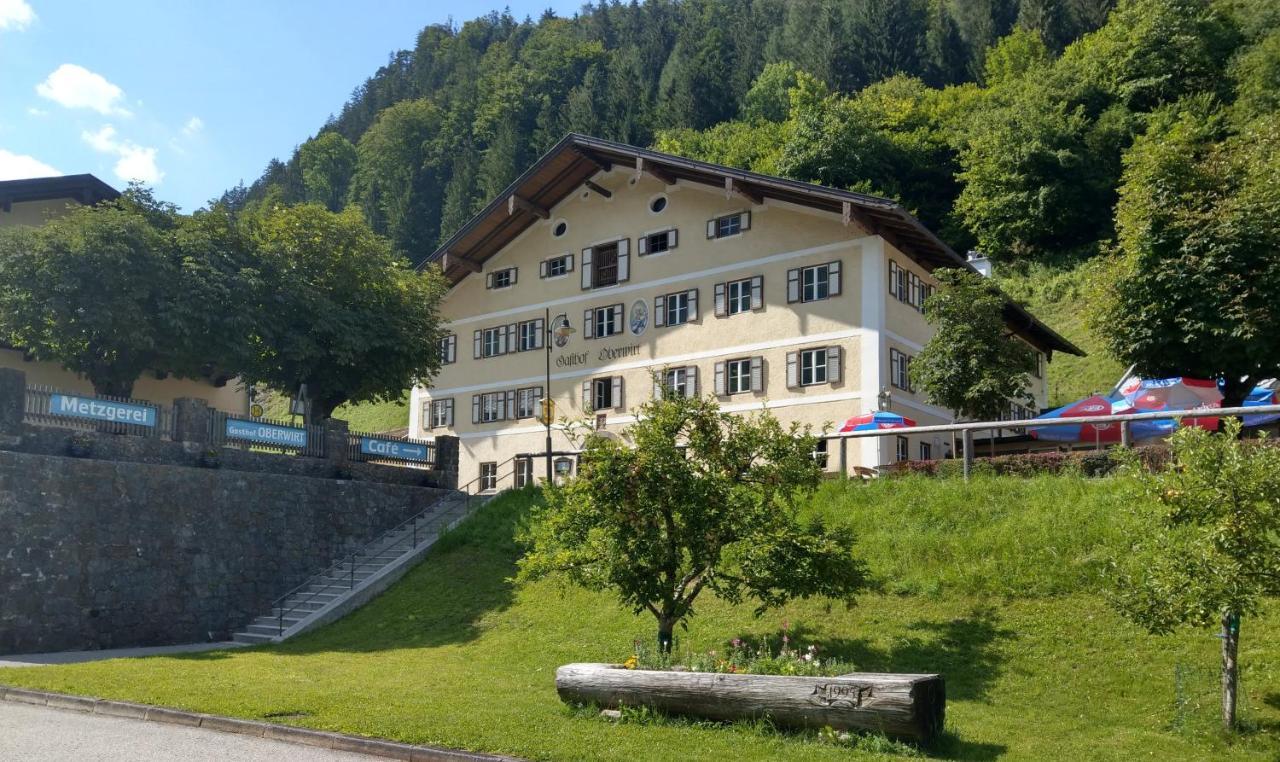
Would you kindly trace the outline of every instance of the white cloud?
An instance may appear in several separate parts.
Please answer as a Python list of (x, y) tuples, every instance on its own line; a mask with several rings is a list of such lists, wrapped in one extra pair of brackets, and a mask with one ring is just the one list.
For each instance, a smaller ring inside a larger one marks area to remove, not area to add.
[(24, 0), (0, 0), (0, 31), (9, 29), (20, 30), (24, 29), (36, 19), (36, 15), (30, 5)]
[(0, 148), (0, 181), (63, 175), (60, 171), (28, 155), (16, 154)]
[(199, 117), (193, 116), (187, 122), (182, 129), (183, 136), (192, 137), (201, 132), (204, 127), (204, 123)]
[(131, 116), (130, 112), (121, 105), (124, 94), (121, 88), (96, 73), (75, 64), (62, 64), (43, 81), (36, 86), (36, 93), (67, 108), (88, 108), (103, 114), (123, 116)]
[(121, 180), (128, 181), (136, 180), (149, 184), (159, 184), (165, 175), (156, 164), (157, 149), (153, 147), (144, 147), (127, 140), (120, 140), (114, 126), (107, 124), (95, 132), (85, 131), (81, 134), (82, 139), (96, 151), (118, 157), (113, 171)]
[(35, 107), (28, 107), (27, 112), (30, 116), (39, 117), (44, 117), (49, 115), (49, 111)]

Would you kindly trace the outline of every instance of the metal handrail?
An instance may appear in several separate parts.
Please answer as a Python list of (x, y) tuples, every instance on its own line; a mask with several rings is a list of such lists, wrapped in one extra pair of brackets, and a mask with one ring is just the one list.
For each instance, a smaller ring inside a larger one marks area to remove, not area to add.
[[(439, 522), (446, 512), (438, 510), (449, 501), (458, 499), (460, 495), (465, 502), (466, 510), (470, 512), (472, 495), (469, 488), (480, 481), (480, 476), (433, 502), (421, 512), (382, 533), (379, 537), (309, 578), (301, 584), (273, 601), (271, 608), (278, 609), (278, 634), (284, 634), (284, 620), (287, 615), (314, 601), (315, 597), (334, 589), (342, 589), (339, 583), (329, 583), (312, 592), (286, 610), (283, 604), (292, 596), (310, 586), (317, 577), (337, 579), (335, 572), (341, 572), (345, 563), (349, 566), (349, 583), (346, 589), (351, 590), (355, 587), (356, 560), (360, 557), (375, 557), (383, 551), (399, 543), (400, 539), (390, 540), (411, 524), (413, 528), (411, 550), (418, 545), (418, 520), (429, 514), (439, 513), (423, 528), (430, 528), (433, 522)], [(496, 470), (501, 481), (501, 469), (515, 460), (514, 456), (498, 465)], [(370, 550), (380, 544), (375, 550)], [(514, 481), (514, 468), (512, 474)]]

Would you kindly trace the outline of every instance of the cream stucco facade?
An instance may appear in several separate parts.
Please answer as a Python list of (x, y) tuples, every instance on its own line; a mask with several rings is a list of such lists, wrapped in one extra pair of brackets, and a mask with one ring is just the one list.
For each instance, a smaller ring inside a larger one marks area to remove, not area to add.
[[(460, 439), (460, 483), (479, 477), (483, 463), (498, 466), (500, 476), (512, 470), (511, 459), (533, 456), (532, 475), (542, 478), (545, 430), (528, 405), (521, 405), (521, 390), (546, 388), (546, 345), (485, 357), (508, 325), (518, 345), (522, 323), (565, 315), (574, 332), (564, 346), (552, 346), (549, 392), (559, 417), (586, 419), (616, 433), (634, 421), (633, 408), (654, 396), (653, 372), (686, 367), (698, 394), (715, 394), (724, 410), (746, 413), (767, 408), (782, 421), (834, 428), (851, 416), (878, 409), (882, 392), (889, 392), (892, 409), (925, 425), (951, 422), (950, 414), (895, 383), (896, 353), (914, 357), (931, 333), (918, 307), (891, 294), (890, 273), (903, 269), (902, 283), (936, 285), (924, 267), (849, 217), (765, 197), (756, 203), (711, 185), (680, 180), (672, 184), (618, 165), (592, 178), (609, 196), (581, 187), (483, 263), (483, 271), (463, 277), (448, 294), (442, 308), (453, 337), (453, 357), (429, 387), (412, 389), (410, 432), (414, 436), (454, 435)], [(585, 250), (615, 244), (628, 272), (617, 284), (592, 288), (582, 274)], [(848, 450), (848, 466), (878, 466), (900, 458), (898, 439), (889, 437), (854, 440)], [(666, 307), (665, 295), (696, 292), (696, 316), (679, 325), (656, 325), (656, 313)], [(586, 310), (621, 305), (621, 332), (599, 338), (586, 329)], [(907, 457), (943, 457), (950, 452), (950, 440), (905, 432)], [(738, 280), (756, 286), (738, 314), (717, 314), (717, 291), (723, 287), (726, 302), (736, 293), (724, 285)], [(821, 295), (804, 289), (804, 268), (825, 267), (826, 297), (796, 301), (796, 280), (803, 295)], [(660, 253), (640, 253), (642, 238), (675, 229), (674, 247)], [(735, 368), (753, 371), (747, 391), (731, 391), (728, 362), (760, 359)], [(825, 350), (825, 380), (804, 384), (824, 375), (805, 371), (800, 352)], [(740, 213), (741, 232), (711, 238), (709, 222)], [(595, 411), (588, 383), (607, 378), (611, 380), (607, 408)], [(553, 432), (552, 449), (572, 464), (573, 442), (558, 425)], [(572, 268), (563, 275), (549, 275), (542, 263), (558, 257), (572, 257)], [(512, 286), (493, 281), (493, 275), (516, 267)], [(829, 470), (839, 467), (834, 446), (827, 457)], [(1043, 381), (1034, 392), (1044, 405)]]

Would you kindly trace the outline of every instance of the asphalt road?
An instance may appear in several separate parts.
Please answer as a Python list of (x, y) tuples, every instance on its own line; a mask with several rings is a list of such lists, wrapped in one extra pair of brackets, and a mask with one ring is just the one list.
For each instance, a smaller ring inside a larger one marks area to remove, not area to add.
[(198, 760), (205, 762), (369, 762), (372, 757), (204, 729), (106, 716), (0, 701), (0, 760), (19, 762), (160, 762)]

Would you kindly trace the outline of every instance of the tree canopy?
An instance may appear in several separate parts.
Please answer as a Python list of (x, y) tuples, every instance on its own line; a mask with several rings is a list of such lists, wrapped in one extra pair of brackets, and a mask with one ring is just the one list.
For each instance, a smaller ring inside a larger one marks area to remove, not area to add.
[(614, 590), (623, 604), (637, 613), (648, 611), (657, 619), (659, 649), (669, 652), (675, 625), (686, 624), (703, 589), (735, 604), (752, 598), (760, 611), (798, 597), (823, 596), (848, 602), (867, 582), (867, 569), (853, 554), (854, 537), (849, 529), (800, 519), (797, 501), (817, 486), (822, 471), (812, 455), (817, 439), (805, 428), (785, 428), (767, 412), (745, 417), (721, 412), (714, 400), (668, 395), (642, 404), (624, 442), (593, 433), (586, 438), (576, 477), (563, 486), (547, 488), (547, 504), (537, 512), (524, 539), (531, 549), (520, 561), (519, 578), (526, 580), (554, 574), (591, 590)]

